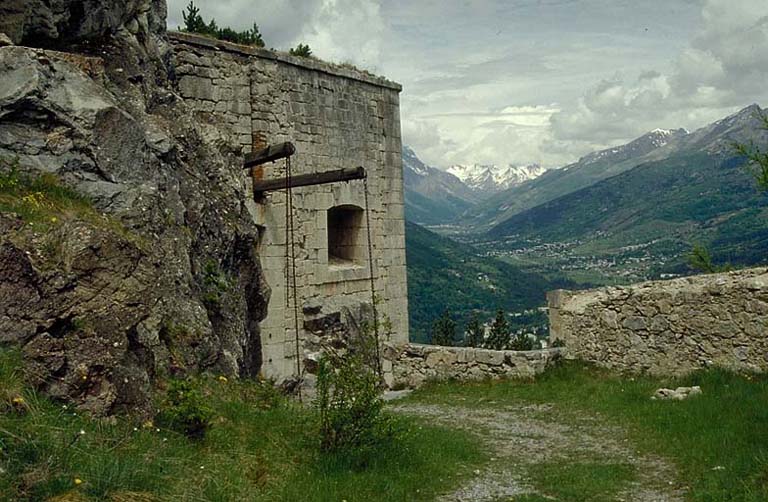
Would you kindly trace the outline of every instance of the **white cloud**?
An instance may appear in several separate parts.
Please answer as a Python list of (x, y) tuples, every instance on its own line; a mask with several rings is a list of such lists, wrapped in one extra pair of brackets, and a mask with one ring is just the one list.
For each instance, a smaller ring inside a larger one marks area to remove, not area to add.
[(761, 1), (707, 0), (702, 7), (700, 27), (690, 42), (674, 59), (670, 69), (664, 74), (658, 71), (643, 72), (635, 81), (619, 77), (593, 85), (577, 102), (576, 106), (567, 108), (552, 117), (552, 127), (556, 139), (592, 146), (597, 142), (603, 146), (629, 140), (645, 131), (659, 126), (695, 128), (753, 102), (768, 99), (768, 89), (765, 84), (768, 79), (768, 3)]

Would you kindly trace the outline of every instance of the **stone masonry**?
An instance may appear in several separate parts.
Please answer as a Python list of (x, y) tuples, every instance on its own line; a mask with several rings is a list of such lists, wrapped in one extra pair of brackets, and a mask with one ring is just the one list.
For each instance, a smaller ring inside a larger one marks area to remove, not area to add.
[(384, 353), (386, 359), (394, 362), (394, 385), (412, 388), (418, 387), (427, 381), (450, 380), (466, 381), (507, 378), (531, 378), (541, 373), (558, 362), (563, 354), (563, 349), (556, 348), (528, 351), (500, 351), (475, 348), (435, 346), (431, 345), (408, 344), (400, 347), (388, 346)]
[(568, 357), (592, 362), (613, 369), (656, 374), (682, 374), (704, 367), (714, 365), (739, 370), (768, 371), (768, 269), (759, 268), (728, 273), (643, 283), (624, 287), (613, 287), (577, 292), (561, 290), (548, 293), (551, 340), (564, 340)]
[[(385, 339), (395, 343), (407, 343), (408, 331), (399, 99), (400, 85), (355, 69), (185, 34), (169, 34), (174, 48), (178, 91), (196, 111), (202, 123), (216, 123), (206, 134), (221, 134), (224, 142), (237, 145), (245, 152), (290, 140), (298, 149), (292, 160), (293, 175), (364, 166), (368, 174), (370, 217), (378, 313), (392, 327)], [(340, 322), (358, 326), (365, 312), (370, 312), (371, 293), (363, 180), (295, 189), (293, 193), (300, 342), (299, 352), (305, 369), (312, 365), (327, 329), (338, 333)], [(266, 279), (272, 290), (267, 317), (261, 324), (263, 368), (265, 375), (279, 380), (296, 374), (297, 368), (292, 304), (287, 308), (286, 271), (286, 196), (284, 191), (271, 192), (248, 208), (262, 231), (259, 253)], [(283, 160), (254, 170), (254, 179), (271, 179), (285, 176)], [(384, 361), (386, 377), (391, 381), (391, 362)]]

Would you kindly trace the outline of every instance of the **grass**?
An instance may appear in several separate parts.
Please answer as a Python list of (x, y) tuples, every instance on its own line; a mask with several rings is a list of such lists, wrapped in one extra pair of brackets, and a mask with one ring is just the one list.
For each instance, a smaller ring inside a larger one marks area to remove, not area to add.
[(45, 173), (35, 176), (23, 174), (18, 171), (17, 161), (0, 158), (0, 211), (16, 213), (25, 221), (34, 225), (46, 227), (52, 223), (56, 223), (60, 215), (67, 212), (86, 213), (94, 212), (90, 200), (86, 197), (61, 184), (56, 175)]
[(398, 436), (371, 454), (322, 454), (318, 446), (317, 423), (312, 411), (277, 396), (263, 383), (244, 381), (224, 381), (211, 377), (200, 380), (201, 391), (216, 415), (207, 437), (197, 441), (138, 419), (122, 418), (114, 422), (92, 419), (44, 398), (22, 385), (19, 353), (0, 348), (0, 493), (8, 500), (127, 501), (256, 501), (427, 500), (461, 482), (485, 457), (471, 436), (411, 419), (397, 418)]
[(528, 473), (535, 487), (550, 496), (558, 500), (574, 502), (598, 502), (615, 500), (615, 496), (619, 493), (622, 488), (635, 479), (636, 473), (633, 466), (626, 464), (592, 462), (565, 464), (558, 462), (536, 464)]
[[(689, 487), (689, 501), (724, 501), (763, 502), (768, 500), (768, 375), (737, 374), (719, 369), (702, 371), (680, 379), (663, 379), (648, 377), (631, 378), (575, 363), (568, 363), (547, 372), (534, 382), (513, 381), (483, 382), (472, 384), (433, 384), (415, 393), (410, 399), (426, 402), (479, 407), (506, 406), (517, 403), (554, 403), (556, 412), (565, 417), (597, 413), (609, 423), (623, 427), (632, 441), (641, 451), (663, 455), (676, 465), (682, 481)], [(556, 472), (566, 467), (571, 471), (582, 467), (561, 465), (559, 469), (534, 476), (538, 488), (558, 496), (558, 500), (593, 500), (575, 498), (561, 490), (574, 494), (584, 490), (579, 475)], [(653, 401), (648, 398), (660, 386), (673, 387), (679, 385), (701, 385), (704, 394), (682, 402)], [(622, 480), (628, 473), (620, 471), (605, 471), (603, 478)], [(600, 484), (597, 479), (589, 484)], [(593, 473), (594, 466), (586, 470)]]

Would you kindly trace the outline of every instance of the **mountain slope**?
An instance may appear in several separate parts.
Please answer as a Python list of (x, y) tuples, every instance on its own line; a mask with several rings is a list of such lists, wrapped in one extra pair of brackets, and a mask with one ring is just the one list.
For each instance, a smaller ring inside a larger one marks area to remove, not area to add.
[(489, 228), (514, 215), (628, 170), (641, 163), (668, 156), (679, 142), (689, 134), (684, 129), (670, 130), (657, 129), (625, 145), (589, 154), (578, 161), (560, 169), (550, 170), (533, 180), (499, 193), (469, 211), (466, 217), (467, 224), (480, 228)]
[(432, 323), (445, 309), (449, 309), (462, 328), (474, 310), (489, 318), (499, 308), (512, 313), (544, 305), (546, 290), (555, 288), (539, 276), (523, 272), (514, 266), (494, 259), (482, 256), (472, 247), (440, 236), (414, 223), (406, 222), (406, 248), (408, 268), (409, 305), (412, 341), (425, 341)]
[(424, 164), (409, 147), (403, 146), (403, 157), (405, 209), (406, 219), (422, 224), (440, 224), (450, 222), (474, 205), (478, 200), (477, 195), (459, 179), (453, 175)]
[(750, 264), (760, 262), (768, 256), (768, 196), (758, 193), (742, 158), (734, 154), (732, 142), (754, 140), (762, 145), (768, 143), (768, 133), (762, 130), (755, 116), (756, 108), (750, 107), (734, 115), (680, 138), (676, 146), (677, 152), (667, 158), (648, 162), (617, 175), (512, 216), (493, 228), (488, 235), (493, 239), (514, 242), (578, 243), (581, 247), (588, 246), (592, 253), (614, 254), (633, 247), (642, 246), (658, 250), (655, 262), (662, 253), (673, 263), (680, 263), (682, 255), (694, 241), (709, 244), (722, 261)]

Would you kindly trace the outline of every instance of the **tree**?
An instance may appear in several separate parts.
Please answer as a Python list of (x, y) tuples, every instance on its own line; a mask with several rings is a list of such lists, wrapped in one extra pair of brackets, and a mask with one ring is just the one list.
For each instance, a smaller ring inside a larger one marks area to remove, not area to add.
[[(184, 23), (184, 27), (182, 31), (210, 36), (222, 40), (244, 45), (263, 47), (265, 46), (262, 36), (259, 31), (258, 25), (254, 23), (252, 29), (247, 30), (240, 32), (228, 27), (219, 28), (214, 18), (207, 24), (200, 14), (200, 10), (191, 0), (185, 11), (182, 12)], [(310, 48), (306, 46), (307, 50)]]
[(502, 310), (498, 310), (495, 318), (490, 328), (490, 332), (484, 347), (495, 350), (503, 350), (508, 347), (510, 343), (511, 333), (509, 325), (506, 318), (506, 314)]
[(185, 27), (182, 31), (193, 33), (206, 33), (208, 28), (208, 27), (200, 14), (200, 10), (195, 6), (194, 1), (191, 0), (185, 11), (182, 12)]
[(311, 49), (308, 45), (299, 43), (296, 48), (290, 49), (289, 53), (294, 56), (305, 57), (311, 57), (312, 53)]
[(696, 243), (688, 257), (688, 261), (689, 265), (692, 269), (702, 273), (713, 273), (726, 272), (732, 270), (731, 265), (727, 263), (724, 265), (718, 265), (714, 264), (712, 257), (708, 249), (703, 245)]
[[(751, 141), (748, 143), (734, 143), (734, 148), (736, 152), (747, 158), (750, 167), (757, 183), (758, 189), (762, 191), (768, 191), (768, 151), (765, 151)], [(758, 119), (762, 122), (762, 129), (768, 131), (768, 114), (761, 110), (757, 115)]]
[(530, 336), (526, 333), (522, 332), (513, 336), (509, 345), (510, 350), (522, 351), (526, 351), (533, 350), (535, 346), (535, 340)]
[(450, 311), (446, 310), (439, 319), (438, 319), (433, 323), (431, 337), (431, 342), (433, 345), (452, 346), (455, 344), (456, 338), (456, 324), (452, 319)]
[(480, 347), (484, 340), (484, 328), (480, 321), (478, 314), (474, 313), (467, 325), (465, 329), (465, 347)]

